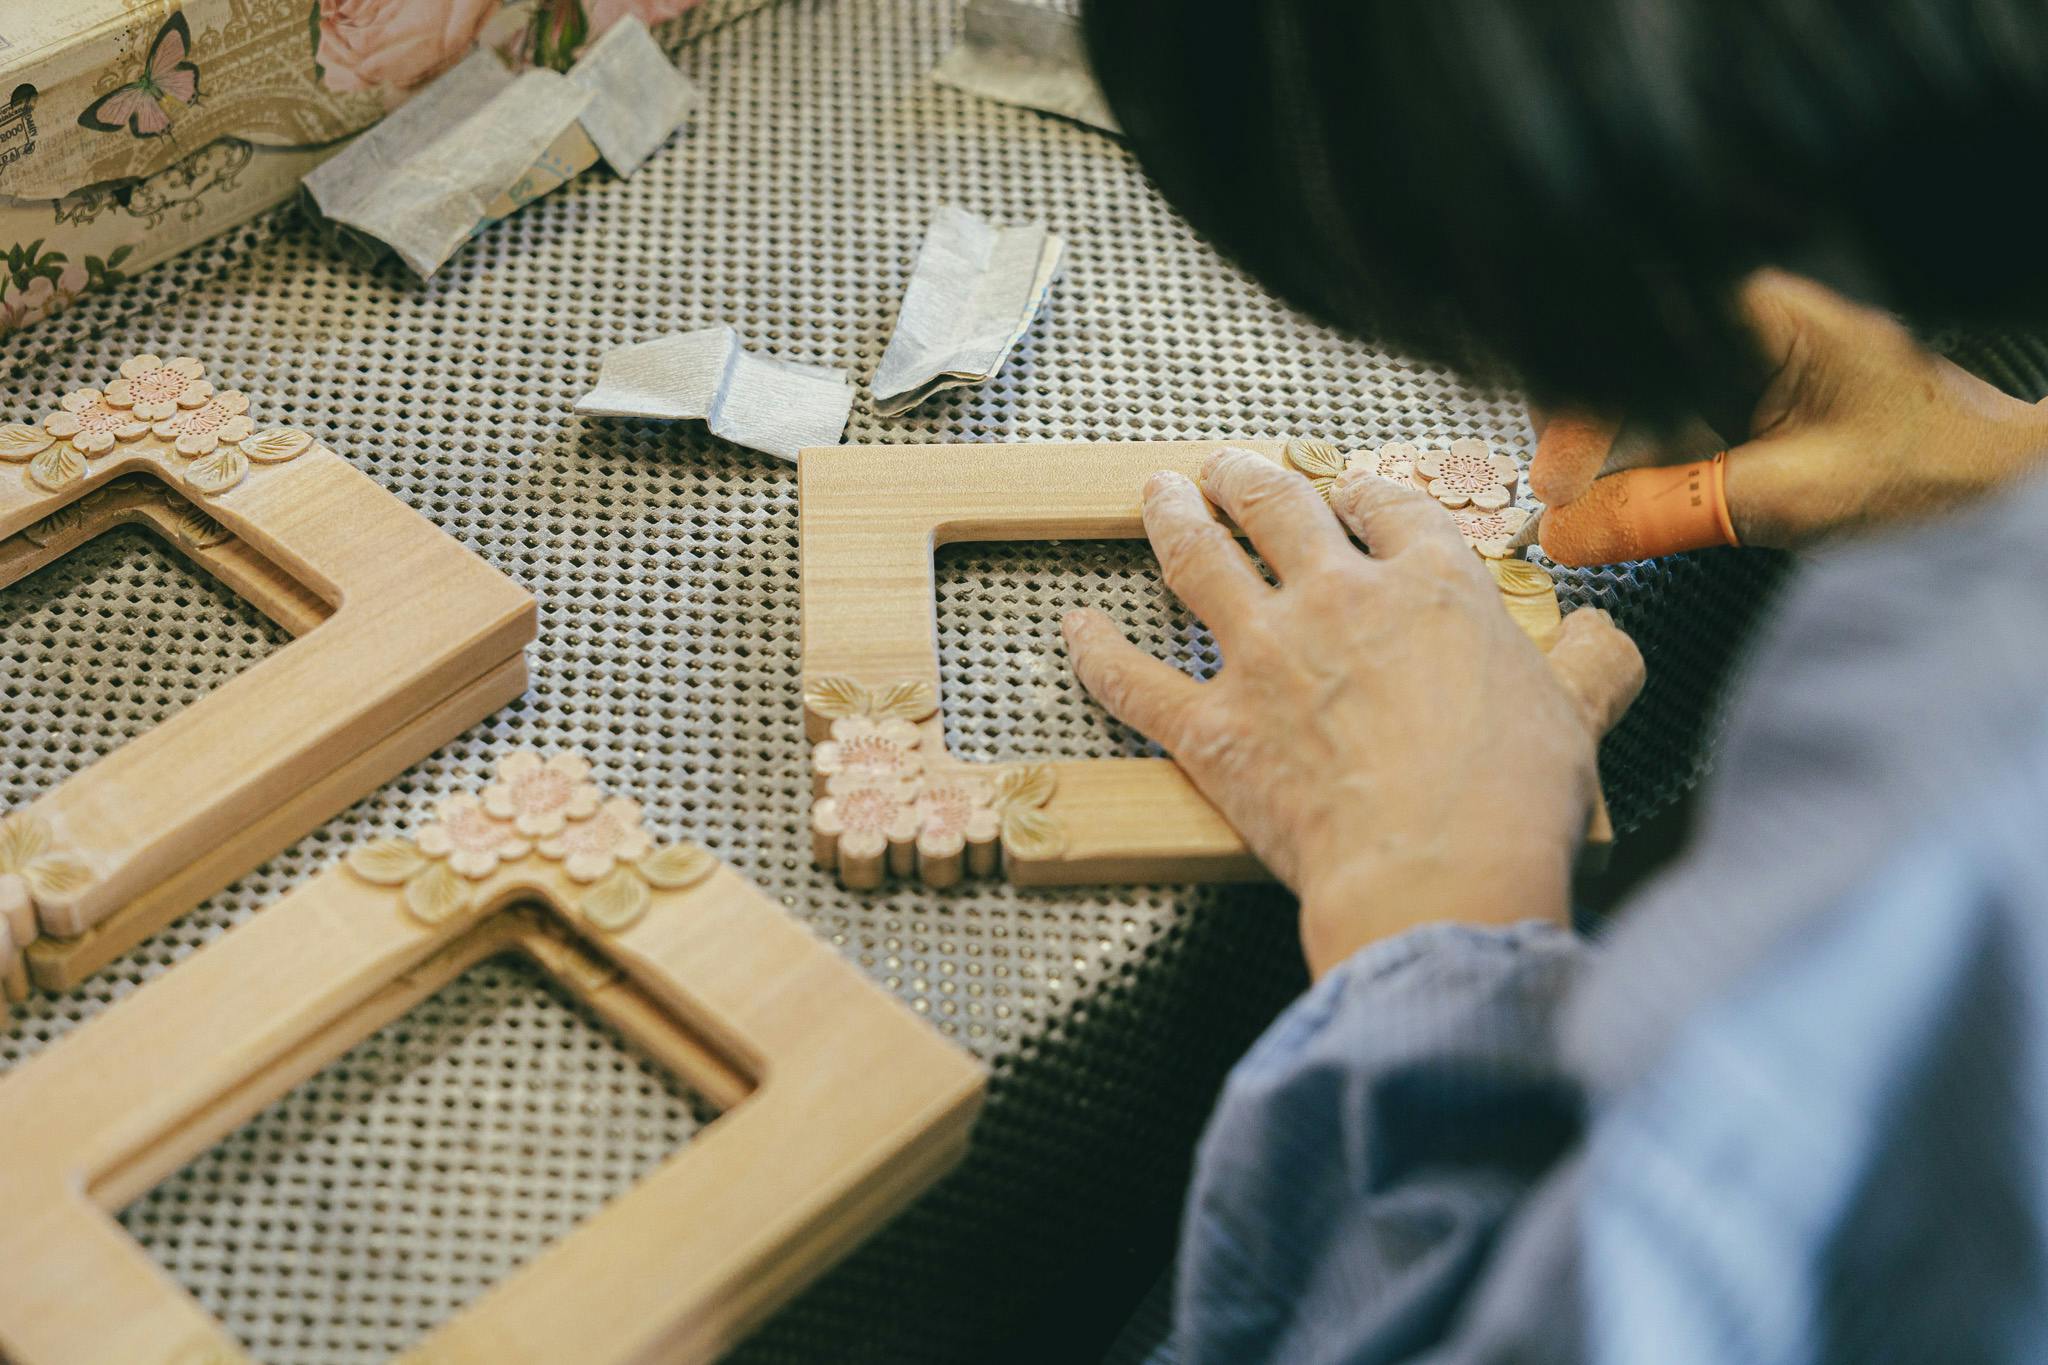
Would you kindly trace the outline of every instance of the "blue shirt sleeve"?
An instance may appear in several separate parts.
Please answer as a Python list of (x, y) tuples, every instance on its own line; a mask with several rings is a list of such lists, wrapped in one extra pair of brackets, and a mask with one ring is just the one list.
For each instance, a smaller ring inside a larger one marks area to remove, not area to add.
[(1175, 1347), (1183, 1364), (1408, 1360), (1442, 1336), (1480, 1271), (1501, 1224), (1579, 1136), (1584, 1097), (1559, 1062), (1555, 1021), (1585, 949), (1566, 931), (1535, 923), (1504, 931), (1433, 925), (1368, 948), (1331, 972), (1279, 1019), (1232, 1073), (1202, 1144), (1184, 1226)]
[(2046, 478), (1965, 516), (1829, 556), (1809, 567), (1752, 666), (1690, 848), (1592, 948), (1555, 929), (1420, 929), (1360, 953), (1291, 1007), (1231, 1076), (1199, 1152), (1182, 1243), (1176, 1344), (1181, 1362), (1643, 1365), (2048, 1360), (2048, 687), (2048, 606), (2037, 543), (2048, 509)]

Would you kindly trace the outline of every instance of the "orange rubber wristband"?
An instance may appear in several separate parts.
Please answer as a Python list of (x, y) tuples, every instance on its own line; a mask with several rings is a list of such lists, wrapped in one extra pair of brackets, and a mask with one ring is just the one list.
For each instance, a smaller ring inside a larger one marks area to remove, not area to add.
[(1637, 468), (1598, 480), (1582, 499), (1544, 511), (1540, 534), (1544, 553), (1561, 565), (1582, 566), (1656, 557), (1695, 549), (1739, 545), (1726, 500), (1725, 453), (1688, 465)]

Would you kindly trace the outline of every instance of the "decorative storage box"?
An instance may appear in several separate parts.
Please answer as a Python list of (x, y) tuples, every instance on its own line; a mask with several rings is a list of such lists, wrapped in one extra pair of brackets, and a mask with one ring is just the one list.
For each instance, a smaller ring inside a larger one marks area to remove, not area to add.
[[(516, 59), (564, 66), (582, 42), (629, 13), (651, 24), (679, 16), (693, 0), (136, 0), (0, 0), (0, 310), (0, 336), (59, 311), (79, 295), (154, 265), (291, 196), (302, 177), (350, 135), (379, 118), (483, 41)], [(705, 6), (722, 19), (756, 6), (753, 1)]]

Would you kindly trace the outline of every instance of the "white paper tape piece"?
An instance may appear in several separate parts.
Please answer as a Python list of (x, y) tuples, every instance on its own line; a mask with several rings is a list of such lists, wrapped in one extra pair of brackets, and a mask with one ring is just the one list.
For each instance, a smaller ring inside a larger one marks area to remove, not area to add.
[(586, 48), (567, 74), (569, 81), (590, 92), (593, 98), (579, 120), (607, 164), (620, 176), (629, 176), (685, 122), (701, 100), (697, 88), (670, 60), (643, 24), (633, 18), (616, 23)]
[(420, 278), (428, 278), (477, 231), (586, 170), (601, 154), (621, 176), (632, 173), (689, 115), (697, 101), (696, 89), (671, 64), (639, 20), (627, 18), (608, 30), (565, 75), (541, 68), (512, 75), (492, 50), (479, 49), (305, 177), (305, 192), (322, 216), (395, 252)]
[(597, 386), (577, 400), (574, 411), (589, 416), (627, 416), (667, 420), (703, 420), (716, 436), (793, 462), (802, 448), (839, 444), (851, 413), (853, 389), (843, 371), (748, 353), (734, 329), (723, 325), (616, 348), (602, 358)]
[(943, 389), (984, 382), (998, 373), (1045, 301), (1063, 256), (1064, 240), (1041, 224), (998, 228), (954, 206), (940, 209), (920, 248), (892, 336), (881, 359), (871, 386), (876, 414), (890, 416), (909, 410)]
[(1023, 0), (972, 0), (965, 10), (962, 39), (933, 69), (932, 79), (977, 96), (1057, 114), (1111, 133), (1121, 133), (1087, 61), (1078, 18)]

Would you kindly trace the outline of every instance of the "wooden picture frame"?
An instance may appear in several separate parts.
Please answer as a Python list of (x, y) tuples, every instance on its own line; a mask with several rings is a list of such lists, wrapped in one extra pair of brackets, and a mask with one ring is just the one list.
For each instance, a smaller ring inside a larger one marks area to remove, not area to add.
[(213, 388), (196, 360), (139, 355), (107, 387), (66, 394), (40, 425), (0, 424), (0, 588), (12, 583), (115, 524), (146, 524), (300, 638), (0, 821), (0, 987), (66, 989), (521, 693), (527, 681), (523, 648), (536, 636), (537, 610), (529, 593), (304, 432), (282, 427), (256, 430), (243, 394)]
[[(1172, 468), (1196, 479), (1209, 456), (1226, 447), (1251, 451), (1295, 468), (1326, 494), (1354, 460), (1316, 442), (1161, 442), (844, 446), (807, 449), (799, 457), (803, 710), (814, 770), (813, 857), (850, 887), (869, 888), (914, 871), (936, 887), (999, 870), (1022, 885), (1259, 880), (1267, 875), (1232, 828), (1171, 760), (1134, 757), (983, 765), (957, 759), (947, 749), (940, 709), (940, 665), (935, 624), (934, 554), (938, 546), (957, 542), (1142, 538), (1141, 489), (1155, 471)], [(1492, 513), (1459, 522), (1496, 577), (1511, 615), (1544, 648), (1553, 640), (1562, 615), (1547, 572), (1505, 551)]]
[(579, 757), (508, 756), (484, 792), (450, 797), (415, 837), (368, 843), (0, 1080), (0, 1355), (14, 1365), (227, 1365), (247, 1357), (110, 1217), (339, 1054), (482, 958), (510, 950), (529, 957), (727, 1112), (655, 1171), (398, 1358), (413, 1365), (616, 1365), (653, 1360), (708, 1360), (725, 1350), (961, 1157), (985, 1086), (985, 1071), (746, 881), (695, 844), (654, 846), (635, 803), (598, 793)]

